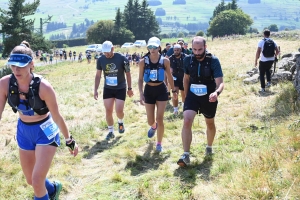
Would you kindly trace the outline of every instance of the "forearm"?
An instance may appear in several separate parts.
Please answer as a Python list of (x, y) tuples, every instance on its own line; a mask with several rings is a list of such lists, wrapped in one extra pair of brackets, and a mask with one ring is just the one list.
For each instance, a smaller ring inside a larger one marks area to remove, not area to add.
[(175, 90), (174, 83), (174, 81), (171, 73), (168, 73), (167, 76), (168, 83), (170, 86), (171, 90)]
[(95, 82), (94, 91), (97, 91), (100, 84), (101, 77), (100, 76), (96, 76), (95, 78)]
[(56, 115), (52, 115), (53, 120), (57, 125), (59, 128), (59, 129), (64, 136), (65, 139), (70, 138), (70, 134), (67, 126), (62, 116), (60, 115), (62, 114), (58, 114)]
[(132, 86), (131, 83), (132, 85), (131, 80), (131, 75), (128, 71), (126, 74), (126, 79), (128, 88), (132, 88)]
[(143, 80), (139, 79), (138, 81), (138, 85), (139, 93), (142, 94), (143, 92)]

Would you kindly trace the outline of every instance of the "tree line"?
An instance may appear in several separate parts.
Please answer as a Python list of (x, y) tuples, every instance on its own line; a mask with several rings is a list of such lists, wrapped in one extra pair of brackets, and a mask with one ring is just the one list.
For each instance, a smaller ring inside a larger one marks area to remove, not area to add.
[(46, 27), (46, 32), (54, 31), (62, 28), (66, 28), (67, 27), (66, 23), (60, 22), (49, 22)]

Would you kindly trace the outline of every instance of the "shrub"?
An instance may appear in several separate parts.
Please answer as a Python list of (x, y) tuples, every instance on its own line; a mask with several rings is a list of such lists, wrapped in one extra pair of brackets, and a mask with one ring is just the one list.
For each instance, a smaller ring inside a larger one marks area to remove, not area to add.
[(157, 8), (155, 12), (155, 16), (165, 16), (166, 14), (165, 10), (162, 8)]
[(0, 78), (2, 78), (2, 77), (12, 73), (12, 71), (10, 67), (6, 66), (4, 66), (4, 67), (0, 69)]
[(196, 35), (197, 36), (202, 36), (203, 37), (204, 36), (204, 32), (201, 30), (197, 32)]

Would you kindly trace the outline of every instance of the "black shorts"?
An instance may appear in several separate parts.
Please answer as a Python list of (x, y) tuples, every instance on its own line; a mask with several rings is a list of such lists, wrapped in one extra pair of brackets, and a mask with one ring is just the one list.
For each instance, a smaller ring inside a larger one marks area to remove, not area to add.
[(145, 103), (150, 104), (155, 104), (157, 100), (158, 101), (168, 101), (168, 93), (166, 85), (163, 83), (157, 86), (151, 86), (147, 84), (145, 85), (144, 90)]
[(203, 114), (205, 118), (214, 118), (216, 113), (218, 101), (214, 102), (209, 102), (207, 97), (202, 96), (198, 96), (193, 93), (190, 91), (188, 91), (188, 93), (185, 99), (184, 106), (184, 111), (187, 110), (192, 110), (200, 114)]
[(174, 79), (174, 83), (175, 87), (178, 87), (180, 91), (181, 89), (183, 91), (184, 90), (183, 83), (183, 79), (179, 78), (178, 77), (175, 81)]
[(115, 98), (121, 100), (125, 101), (126, 97), (126, 88), (120, 89), (116, 89), (104, 88), (103, 93), (103, 99)]

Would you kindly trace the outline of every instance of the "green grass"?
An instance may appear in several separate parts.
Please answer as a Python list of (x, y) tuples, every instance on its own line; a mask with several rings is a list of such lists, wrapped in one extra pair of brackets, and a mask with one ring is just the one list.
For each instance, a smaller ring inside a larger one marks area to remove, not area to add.
[[(215, 155), (211, 157), (204, 157), (206, 142), (205, 130), (206, 128), (203, 116), (196, 116), (193, 126), (193, 139), (191, 149), (191, 166), (183, 169), (178, 167), (176, 163), (182, 153), (181, 130), (183, 123), (182, 114), (177, 117), (173, 116), (170, 110), (166, 110), (164, 119), (165, 123), (165, 133), (163, 141), (164, 152), (160, 154), (154, 153), (156, 139), (147, 139), (147, 132), (148, 128), (144, 107), (135, 102), (140, 99), (137, 87), (138, 67), (131, 66), (134, 96), (125, 100), (125, 125), (126, 131), (123, 135), (116, 133), (116, 138), (110, 142), (104, 141), (107, 133), (103, 102), (101, 97), (97, 102), (93, 98), (93, 93), (95, 70), (95, 64), (71, 62), (65, 62), (46, 66), (36, 67), (35, 72), (44, 76), (53, 86), (56, 92), (60, 110), (72, 134), (80, 146), (80, 153), (76, 158), (72, 158), (64, 144), (58, 148), (57, 152), (48, 175), (51, 180), (57, 179), (63, 182), (62, 199), (99, 199), (103, 200), (116, 199), (153, 199), (157, 200), (216, 199), (300, 199), (300, 166), (299, 104), (296, 100), (296, 93), (291, 82), (279, 84), (270, 88), (272, 95), (262, 97), (258, 95), (259, 84), (245, 86), (237, 76), (253, 68), (256, 49), (259, 38), (244, 37), (236, 40), (219, 39), (207, 41), (208, 49), (219, 58), (223, 68), (225, 84), (225, 89), (220, 97), (216, 119), (217, 132), (214, 144)], [(26, 183), (19, 164), (17, 147), (14, 137), (17, 116), (13, 112), (7, 104), (2, 115), (0, 131), (0, 199), (31, 199), (34, 191)], [(282, 54), (297, 51), (300, 45), (299, 40), (276, 38), (276, 42), (282, 47)], [(129, 53), (146, 51), (142, 49), (131, 49)], [(103, 81), (99, 88), (99, 96), (102, 97)], [(86, 47), (75, 47), (79, 50)], [(192, 38), (186, 38), (187, 42)]]

